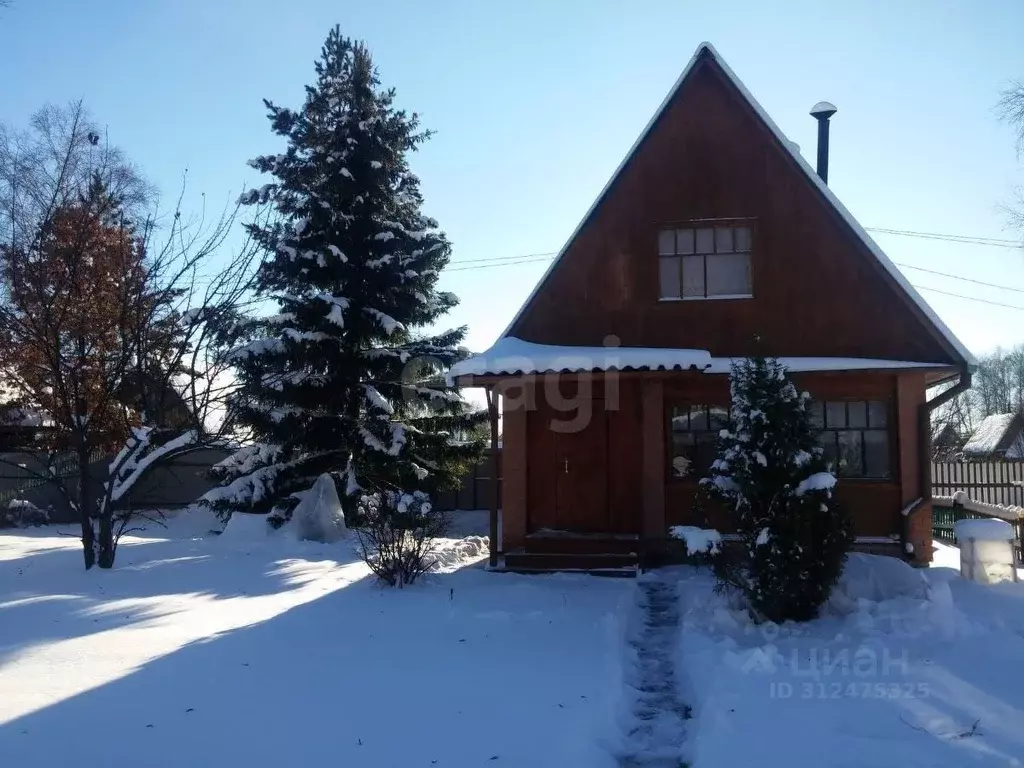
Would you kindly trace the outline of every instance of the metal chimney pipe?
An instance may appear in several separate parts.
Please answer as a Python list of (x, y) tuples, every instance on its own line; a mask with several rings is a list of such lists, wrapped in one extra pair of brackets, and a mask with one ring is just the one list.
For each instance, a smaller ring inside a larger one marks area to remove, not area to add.
[(837, 112), (837, 108), (829, 102), (823, 101), (818, 103), (811, 109), (810, 113), (818, 122), (817, 172), (822, 181), (828, 184), (829, 139), (829, 119)]

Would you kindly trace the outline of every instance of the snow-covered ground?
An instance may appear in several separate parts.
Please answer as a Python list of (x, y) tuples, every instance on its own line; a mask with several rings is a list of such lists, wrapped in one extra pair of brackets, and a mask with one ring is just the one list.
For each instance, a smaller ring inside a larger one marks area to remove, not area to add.
[(350, 539), (327, 546), (265, 536), (260, 526), (237, 526), (221, 537), (208, 534), (214, 520), (204, 515), (186, 515), (123, 543), (116, 570), (83, 572), (76, 539), (51, 528), (0, 533), (0, 765), (65, 766), (82, 758), (105, 768), (198, 765), (455, 766), (678, 766), (680, 757), (699, 766), (1020, 766), (1024, 757), (1024, 583), (982, 587), (959, 579), (957, 550), (939, 546), (935, 566), (924, 573), (882, 568), (844, 590), (825, 617), (802, 626), (756, 626), (714, 591), (709, 575), (691, 568), (666, 569), (633, 581), (572, 575), (522, 576), (484, 572), (479, 531), (487, 516), (463, 515), (454, 538), (445, 542), (445, 570), (406, 590), (381, 589), (354, 555)]
[(240, 530), (222, 537), (208, 535), (213, 518), (185, 515), (156, 530), (123, 541), (115, 570), (83, 572), (77, 540), (51, 528), (0, 533), (0, 765), (54, 767), (85, 761), (104, 768), (196, 765), (294, 766), (601, 766), (611, 759), (604, 748), (621, 687), (622, 616), (633, 598), (634, 582), (576, 575), (529, 577), (484, 572), (478, 539), (447, 541), (449, 568), (403, 591), (378, 587), (354, 555), (350, 540), (322, 546)]
[(731, 609), (726, 599), (713, 594), (711, 578), (692, 569), (680, 569), (678, 585), (683, 621), (676, 654), (676, 673), (682, 696), (695, 706), (687, 753), (696, 766), (775, 765), (793, 768), (832, 766), (945, 766), (1024, 766), (1024, 583), (986, 587), (962, 581), (958, 574), (959, 550), (939, 545), (935, 565), (925, 573), (928, 595), (876, 601), (862, 597), (803, 626), (752, 625), (742, 612)]

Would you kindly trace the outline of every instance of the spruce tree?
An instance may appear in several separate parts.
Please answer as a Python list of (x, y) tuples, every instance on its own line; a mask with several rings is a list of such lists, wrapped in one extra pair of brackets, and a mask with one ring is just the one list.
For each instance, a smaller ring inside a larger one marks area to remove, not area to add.
[(429, 137), (416, 116), (394, 107), (394, 90), (382, 88), (368, 49), (333, 29), (327, 37), (303, 106), (297, 112), (266, 101), (273, 132), (288, 142), (283, 154), (259, 156), (249, 165), (274, 177), (272, 182), (242, 196), (245, 204), (271, 203), (277, 214), (272, 224), (251, 223), (248, 230), (268, 253), (257, 277), (257, 295), (277, 301), (278, 313), (249, 324), (249, 340), (235, 351), (240, 389), (234, 405), (256, 441), (220, 467), (224, 485), (204, 498), (216, 508), (274, 512), (273, 521), (288, 517), (297, 500), (293, 494), (306, 490), (325, 471), (334, 476), (347, 514), (354, 512), (358, 495), (379, 490), (420, 490), (431, 493), (449, 485), (479, 453), (479, 445), (456, 442), (450, 435), (471, 430), (482, 416), (472, 413), (456, 389), (445, 385), (441, 373), (465, 354), (459, 350), (466, 328), (431, 333), (432, 326), (458, 302), (454, 295), (436, 290), (439, 275), (449, 258), (451, 246), (435, 221), (423, 214), (419, 179), (411, 172), (407, 156)]
[(715, 567), (721, 583), (742, 590), (755, 617), (776, 621), (813, 619), (839, 579), (851, 541), (850, 520), (832, 496), (836, 478), (827, 464), (815, 435), (808, 409), (810, 394), (797, 392), (778, 359), (757, 357), (737, 362), (731, 370), (731, 426), (721, 433), (720, 450), (709, 477), (701, 482), (731, 510), (740, 542), (739, 551), (716, 559)]

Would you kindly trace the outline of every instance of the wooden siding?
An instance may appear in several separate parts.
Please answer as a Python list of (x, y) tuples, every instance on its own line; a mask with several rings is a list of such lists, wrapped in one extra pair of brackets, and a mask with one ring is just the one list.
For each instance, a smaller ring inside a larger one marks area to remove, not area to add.
[[(521, 545), (524, 534), (547, 527), (593, 532), (641, 533), (648, 538), (659, 538), (674, 524), (709, 525), (728, 532), (729, 515), (714, 504), (695, 510), (696, 481), (671, 478), (668, 471), (668, 420), (671, 407), (681, 402), (728, 405), (728, 376), (684, 372), (652, 373), (618, 377), (616, 394), (596, 376), (526, 377), (514, 386), (526, 395), (517, 400), (519, 406), (505, 412), (503, 493), (502, 498), (505, 548)], [(836, 496), (851, 512), (857, 536), (891, 536), (901, 533), (903, 508), (919, 494), (918, 447), (915, 412), (924, 395), (924, 380), (921, 373), (863, 372), (794, 374), (794, 382), (817, 399), (882, 400), (888, 403), (891, 477), (883, 480), (842, 478)], [(582, 506), (560, 513), (559, 483), (564, 470), (561, 442), (551, 431), (552, 418), (564, 419), (574, 413), (552, 408), (551, 399), (566, 397), (583, 377), (594, 379), (588, 401), (593, 407), (593, 417), (600, 420), (602, 439), (590, 443), (592, 453), (586, 460), (587, 481), (603, 489), (599, 495), (581, 494)]]
[[(959, 364), (949, 346), (814, 187), (712, 61), (707, 59), (698, 65), (511, 330), (509, 334), (541, 344), (599, 345), (612, 334), (625, 346), (700, 348), (722, 356), (768, 353), (781, 356), (842, 356), (912, 360)], [(753, 216), (752, 299), (659, 301), (657, 233), (661, 227), (695, 219)]]

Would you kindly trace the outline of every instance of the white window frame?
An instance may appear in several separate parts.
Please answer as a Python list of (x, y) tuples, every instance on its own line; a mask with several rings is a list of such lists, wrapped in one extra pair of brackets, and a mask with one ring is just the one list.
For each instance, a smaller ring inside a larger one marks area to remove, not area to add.
[[(732, 300), (754, 298), (751, 256), (753, 252), (753, 221), (744, 219), (695, 220), (676, 227), (661, 227), (658, 232), (658, 302)], [(742, 293), (708, 295), (707, 277), (708, 273), (707, 260), (712, 257), (744, 253), (747, 259), (747, 277), (750, 291)], [(704, 295), (684, 295), (686, 283), (683, 259), (687, 257), (701, 257), (703, 269), (702, 283)], [(680, 296), (662, 296), (662, 261), (667, 258), (673, 258), (677, 263), (680, 274), (678, 282)], [(711, 230), (713, 251), (708, 245), (698, 247), (698, 232), (702, 230)], [(737, 230), (746, 230), (748, 243), (746, 249), (736, 250), (735, 245)], [(719, 237), (730, 242), (729, 250), (719, 249)], [(689, 244), (679, 238), (680, 233), (688, 233)], [(666, 239), (669, 235), (672, 243), (670, 251)]]

